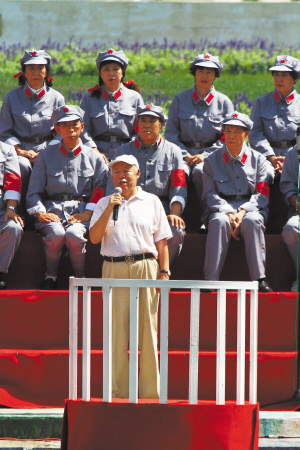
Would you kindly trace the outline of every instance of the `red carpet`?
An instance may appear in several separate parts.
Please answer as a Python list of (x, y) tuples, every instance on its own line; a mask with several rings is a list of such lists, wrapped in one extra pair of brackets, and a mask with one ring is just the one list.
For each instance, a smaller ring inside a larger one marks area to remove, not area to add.
[[(35, 291), (8, 291), (0, 293), (0, 405), (23, 408), (28, 407), (62, 407), (68, 395), (68, 292), (64, 291), (49, 292)], [(293, 396), (293, 373), (295, 354), (294, 322), (295, 316), (295, 294), (289, 293), (259, 295), (258, 384), (258, 401), (263, 405), (288, 399)], [(172, 293), (170, 294), (169, 361), (169, 398), (174, 399), (188, 399), (189, 329), (190, 299), (189, 293)], [(201, 294), (200, 309), (199, 398), (206, 400), (215, 400), (216, 294)], [(92, 382), (91, 393), (93, 397), (102, 398), (102, 297), (100, 292), (92, 292)], [(226, 386), (226, 400), (235, 400), (236, 342), (236, 294), (229, 292), (227, 301)], [(246, 354), (246, 398), (248, 398), (248, 354)], [(81, 383), (81, 360), (79, 356), (79, 383)], [(80, 345), (82, 328), (79, 323)], [(275, 409), (286, 409), (280, 406)]]
[(238, 406), (232, 402), (221, 406), (216, 406), (214, 402), (201, 402), (197, 405), (190, 405), (184, 401), (169, 402), (165, 405), (145, 400), (136, 405), (118, 401), (108, 404), (93, 398), (92, 402), (72, 401), (66, 402), (63, 426), (62, 443), (62, 450), (70, 449), (74, 450), (93, 449), (103, 448), (131, 450), (164, 450), (168, 449), (177, 450), (187, 449), (208, 450), (234, 450), (249, 449), (258, 450), (258, 436), (259, 430), (258, 405), (250, 405)]

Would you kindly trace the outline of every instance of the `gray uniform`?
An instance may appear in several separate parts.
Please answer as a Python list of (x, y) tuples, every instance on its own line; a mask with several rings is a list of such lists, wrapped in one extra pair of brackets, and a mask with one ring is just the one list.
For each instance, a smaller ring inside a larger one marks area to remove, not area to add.
[[(253, 106), (251, 113), (251, 119), (254, 123), (252, 130), (250, 131), (249, 140), (252, 148), (258, 151), (265, 156), (286, 156), (287, 152), (296, 144), (292, 141), (296, 138), (296, 132), (297, 128), (300, 124), (300, 96), (294, 88), (292, 93), (285, 99), (275, 90), (257, 98)], [(269, 181), (273, 179), (274, 175), (273, 165), (268, 161), (268, 173)]]
[[(220, 139), (222, 136), (222, 122), (226, 115), (233, 114), (234, 110), (233, 104), (228, 97), (212, 88), (210, 92), (204, 100), (200, 99), (195, 87), (180, 93), (175, 96), (171, 104), (168, 115), (168, 121), (166, 127), (165, 136), (167, 140), (174, 143), (180, 147), (182, 152), (183, 157), (204, 153), (206, 156), (223, 145)], [(203, 163), (199, 163), (192, 169), (192, 181), (196, 188), (199, 200), (202, 194)], [(185, 170), (188, 175), (191, 170), (187, 163), (185, 163)], [(186, 146), (188, 142), (190, 146)]]
[[(21, 145), (23, 150), (33, 150), (37, 152), (44, 148), (48, 145), (49, 141), (38, 143), (26, 142), (21, 138), (37, 138), (50, 135), (55, 130), (50, 120), (52, 111), (65, 103), (64, 97), (58, 92), (50, 88), (45, 86), (40, 91), (35, 91), (29, 87), (26, 82), (25, 85), (12, 90), (5, 95), (0, 114), (0, 140), (11, 145)], [(19, 156), (19, 160), (22, 182), (22, 198), (25, 198), (32, 169), (32, 165), (28, 158)]]
[[(176, 201), (180, 202), (183, 210), (186, 202), (187, 192), (183, 162), (180, 150), (177, 146), (159, 137), (158, 141), (154, 145), (149, 148), (141, 144), (140, 140), (137, 138), (130, 142), (119, 147), (116, 152), (115, 157), (125, 154), (133, 155), (138, 160), (140, 171), (140, 176), (138, 180), (138, 186), (141, 186), (144, 191), (157, 195), (161, 200), (167, 215), (170, 213), (170, 204)], [(168, 241), (170, 266), (179, 254), (181, 250), (185, 234), (184, 230), (175, 227), (171, 227), (173, 237)], [(107, 186), (106, 194), (110, 195), (114, 192), (114, 187), (111, 175), (109, 175)]]
[(297, 266), (297, 254), (298, 236), (299, 214), (290, 204), (289, 199), (292, 195), (297, 194), (299, 163), (299, 158), (296, 147), (295, 147), (286, 153), (286, 156), (283, 167), (280, 183), (280, 189), (284, 196), (284, 198), (289, 207), (288, 221), (284, 227), (282, 233), (283, 238), (292, 259), (296, 269)]
[(16, 223), (13, 219), (9, 219), (4, 223), (4, 217), (6, 212), (8, 200), (15, 200), (20, 201), (21, 181), (20, 172), (17, 155), (13, 146), (0, 142), (0, 272), (7, 273), (10, 264), (19, 246), (23, 231), (20, 223)]
[[(56, 276), (60, 257), (65, 243), (68, 248), (75, 276), (84, 277), (85, 250), (86, 240), (84, 236), (89, 226), (89, 222), (68, 224), (68, 220), (73, 214), (83, 212), (86, 208), (93, 211), (97, 202), (104, 195), (108, 170), (100, 154), (80, 143), (74, 150), (67, 150), (64, 145), (59, 144), (48, 147), (40, 152), (34, 166), (28, 190), (27, 199), (28, 214), (34, 214), (41, 212), (55, 213), (59, 217), (61, 222), (41, 223), (36, 218), (36, 230), (42, 234), (46, 253), (46, 268), (48, 276)], [(57, 196), (62, 194), (69, 195), (68, 199), (63, 200)], [(71, 195), (83, 197), (82, 199), (71, 200)]]
[(138, 92), (128, 89), (122, 84), (119, 90), (114, 93), (110, 93), (103, 86), (101, 92), (100, 97), (94, 97), (89, 93), (82, 99), (81, 107), (85, 112), (84, 120), (85, 130), (82, 137), (84, 144), (92, 147), (96, 147), (110, 159), (114, 160), (115, 151), (122, 143), (122, 141), (116, 142), (106, 142), (97, 138), (99, 135), (107, 138), (111, 136), (130, 141), (135, 132), (135, 119), (138, 108), (144, 105), (142, 97)]
[(224, 264), (228, 249), (231, 236), (231, 230), (227, 212), (237, 213), (241, 208), (247, 211), (240, 227), (241, 234), (245, 242), (246, 257), (251, 279), (256, 280), (265, 277), (265, 242), (264, 233), (268, 210), (268, 185), (266, 181), (266, 158), (245, 145), (237, 158), (232, 158), (224, 143), (221, 148), (211, 154), (204, 160), (203, 193), (206, 203), (206, 210), (203, 216), (203, 221), (208, 223), (208, 230), (204, 270), (205, 280), (218, 280)]

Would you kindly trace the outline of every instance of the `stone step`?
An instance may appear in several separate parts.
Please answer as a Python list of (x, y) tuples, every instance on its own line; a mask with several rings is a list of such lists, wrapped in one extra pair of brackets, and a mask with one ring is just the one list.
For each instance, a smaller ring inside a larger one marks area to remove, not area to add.
[(262, 449), (267, 448), (270, 450), (284, 449), (288, 449), (290, 450), (300, 448), (300, 439), (296, 438), (260, 438), (259, 441), (259, 449)]
[(15, 450), (19, 449), (26, 450), (47, 449), (50, 450), (60, 449), (61, 444), (60, 440), (46, 440), (48, 441), (43, 440), (39, 441), (29, 440), (11, 440), (7, 439), (9, 440), (0, 440), (0, 449), (3, 450)]

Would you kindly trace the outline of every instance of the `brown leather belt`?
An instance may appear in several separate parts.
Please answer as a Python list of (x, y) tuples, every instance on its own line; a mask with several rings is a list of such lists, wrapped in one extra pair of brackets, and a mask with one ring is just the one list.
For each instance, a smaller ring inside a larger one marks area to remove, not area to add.
[(131, 139), (129, 138), (124, 138), (117, 136), (112, 135), (108, 136), (104, 135), (99, 135), (93, 138), (94, 139), (100, 141), (108, 142), (113, 143), (126, 143), (131, 141)]
[(278, 148), (284, 148), (288, 147), (293, 146), (296, 144), (296, 139), (291, 139), (293, 140), (284, 140), (277, 142), (272, 142), (269, 144), (273, 147)]
[(182, 141), (182, 142), (186, 147), (190, 148), (203, 149), (201, 148), (211, 147), (214, 143), (215, 142), (211, 142), (205, 143), (201, 141), (187, 142)]
[(15, 136), (22, 142), (37, 144), (54, 139), (55, 134), (54, 132), (50, 134), (45, 136), (33, 137), (23, 137), (15, 133)]
[(121, 262), (125, 261), (130, 262), (138, 261), (146, 259), (149, 259), (154, 257), (152, 253), (143, 253), (145, 254), (129, 255), (128, 255), (120, 257), (114, 257), (104, 256), (104, 260), (110, 262)]
[(53, 195), (46, 195), (46, 196), (45, 200), (64, 201), (72, 200), (76, 200), (84, 202), (88, 202), (89, 201), (89, 197), (76, 195), (70, 194), (55, 194)]

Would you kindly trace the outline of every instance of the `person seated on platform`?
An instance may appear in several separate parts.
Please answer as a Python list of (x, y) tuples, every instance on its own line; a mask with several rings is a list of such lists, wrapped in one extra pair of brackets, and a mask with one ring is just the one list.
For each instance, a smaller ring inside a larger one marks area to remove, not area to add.
[[(299, 221), (299, 205), (297, 200), (299, 169), (299, 157), (296, 145), (292, 149), (287, 152), (284, 162), (282, 172), (280, 183), (280, 189), (284, 196), (284, 198), (289, 207), (288, 220), (282, 231), (282, 236), (292, 260), (296, 270), (297, 270), (297, 263), (299, 266), (299, 254), (297, 259), (298, 247)], [(291, 291), (293, 292), (297, 292), (297, 280), (292, 284)]]
[(236, 112), (223, 120), (223, 126), (225, 134), (225, 142), (221, 148), (212, 153), (204, 159), (203, 196), (206, 202), (206, 209), (202, 217), (208, 228), (204, 269), (205, 280), (219, 280), (228, 250), (231, 237), (237, 240), (244, 238), (246, 257), (250, 274), (251, 280), (259, 280), (259, 292), (268, 292), (272, 291), (265, 279), (265, 239), (264, 234), (268, 211), (268, 196), (269, 188), (267, 183), (266, 158), (246, 145), (245, 142), (253, 123), (247, 115)]
[(281, 175), (283, 163), (289, 149), (293, 148), (296, 142), (296, 131), (300, 121), (300, 96), (295, 89), (295, 85), (300, 76), (300, 63), (298, 59), (288, 55), (280, 55), (276, 57), (274, 65), (268, 70), (272, 72), (275, 90), (257, 98), (252, 106), (251, 117), (253, 121), (253, 127), (249, 135), (249, 140), (251, 147), (265, 156), (268, 161), (267, 167), (268, 177), (268, 182), (272, 184), (275, 174)]
[(17, 214), (15, 210), (21, 197), (21, 180), (19, 164), (17, 155), (13, 146), (0, 142), (0, 290), (6, 289), (6, 285), (2, 275), (7, 273), (14, 256), (19, 246), (23, 232), (23, 228), (24, 224), (22, 218)]
[[(122, 154), (109, 164), (111, 170), (114, 186), (122, 188), (122, 194), (115, 194), (102, 198), (97, 204), (91, 220), (90, 229), (90, 239), (92, 243), (101, 243), (101, 253), (104, 257), (102, 273), (102, 278), (139, 279), (152, 279), (169, 280), (169, 261), (167, 241), (172, 235), (163, 207), (157, 196), (146, 192), (136, 185), (140, 175), (139, 163), (133, 155)], [(157, 329), (158, 293), (155, 288), (141, 288), (139, 292), (139, 345), (140, 351), (139, 398), (159, 398), (159, 376), (157, 346)], [(113, 316), (112, 353), (112, 397), (128, 398), (129, 390), (128, 340), (129, 332), (129, 309), (130, 299), (128, 288), (113, 288), (113, 299), (112, 312)], [(114, 223), (112, 214), (116, 204), (120, 207), (118, 220)]]
[[(183, 220), (180, 216), (185, 206), (187, 195), (187, 189), (182, 156), (181, 151), (178, 146), (163, 139), (160, 135), (161, 130), (167, 119), (162, 108), (148, 103), (148, 105), (139, 109), (137, 114), (139, 131), (139, 135), (129, 143), (122, 145), (116, 150), (115, 157), (126, 154), (135, 156), (139, 163), (140, 173), (137, 183), (145, 191), (156, 195), (160, 198), (170, 223), (173, 236), (168, 242), (170, 263), (171, 266), (181, 250), (185, 234), (185, 224)], [(112, 177), (109, 175), (106, 193), (111, 194), (114, 188)]]
[(27, 195), (27, 203), (28, 213), (36, 216), (36, 229), (43, 237), (46, 255), (46, 276), (40, 287), (42, 289), (56, 289), (59, 260), (65, 244), (69, 253), (75, 277), (84, 277), (85, 269), (86, 234), (93, 211), (98, 200), (104, 195), (108, 169), (100, 154), (89, 147), (83, 145), (80, 136), (84, 128), (83, 120), (84, 112), (79, 106), (68, 105), (60, 107), (53, 111), (51, 118), (57, 134), (62, 136), (62, 143), (50, 146), (40, 152), (33, 168)]
[(33, 165), (37, 157), (39, 151), (47, 147), (55, 135), (54, 128), (50, 118), (53, 110), (65, 104), (65, 100), (61, 93), (51, 88), (53, 79), (50, 76), (50, 70), (51, 57), (43, 50), (38, 50), (32, 49), (32, 51), (26, 51), (20, 60), (21, 70), (14, 78), (18, 78), (19, 87), (10, 91), (5, 95), (1, 109), (0, 116), (0, 140), (8, 144), (14, 145), (18, 156), (20, 167), (22, 182), (21, 202), (19, 208), (20, 214), (26, 216), (26, 196)]

